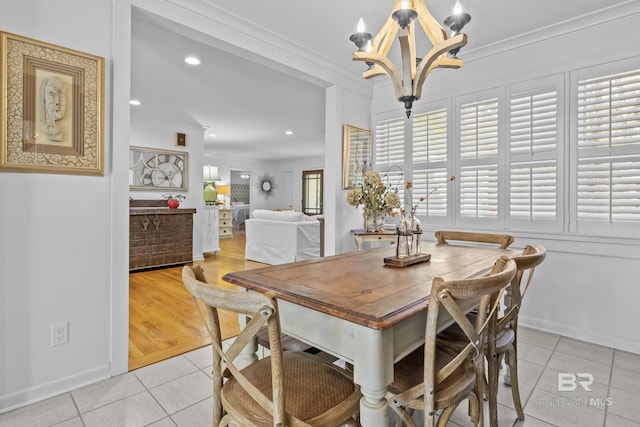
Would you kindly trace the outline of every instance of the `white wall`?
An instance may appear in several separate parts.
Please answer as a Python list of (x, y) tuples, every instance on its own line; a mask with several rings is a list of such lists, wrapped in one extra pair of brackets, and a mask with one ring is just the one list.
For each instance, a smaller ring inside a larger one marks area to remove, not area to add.
[(325, 119), (326, 138), (325, 147), (326, 166), (324, 176), (325, 192), (324, 190), (325, 216), (325, 254), (343, 253), (355, 250), (355, 245), (351, 230), (362, 228), (362, 217), (361, 210), (356, 210), (346, 202), (347, 190), (342, 189), (343, 143), (343, 125), (347, 124), (365, 129), (371, 129), (371, 98), (340, 87), (334, 87), (327, 90), (327, 109)]
[(265, 167), (267, 171), (272, 170), (276, 175), (277, 183), (279, 187), (275, 192), (275, 196), (272, 204), (277, 208), (292, 207), (298, 212), (302, 211), (302, 171), (309, 170), (324, 169), (325, 164), (324, 157), (310, 157), (308, 158), (289, 159), (285, 161), (280, 161), (266, 162)]
[[(640, 238), (633, 236), (629, 239), (611, 239), (577, 235), (566, 232), (554, 235), (539, 233), (515, 233), (517, 248), (529, 243), (543, 244), (548, 250), (547, 260), (538, 270), (520, 316), (522, 324), (609, 346), (640, 353), (640, 330), (632, 325), (629, 317), (636, 312), (640, 294), (637, 279), (640, 269)], [(640, 23), (640, 5), (633, 2), (610, 12), (608, 16), (588, 17), (575, 23), (549, 29), (545, 33), (535, 34), (476, 52), (461, 51), (459, 56), (465, 60), (463, 67), (457, 70), (440, 70), (427, 78), (422, 99), (414, 104), (414, 113), (420, 110), (421, 103), (451, 98), (460, 95), (630, 57), (638, 56), (640, 65), (640, 46), (634, 38), (620, 36), (620, 28), (636, 28)], [(395, 100), (390, 86), (386, 81), (375, 88), (373, 112), (384, 116), (394, 112), (396, 118), (403, 114), (402, 105)], [(428, 224), (422, 224), (429, 233), (434, 230)], [(597, 18), (606, 21), (599, 24), (593, 21)]]
[[(0, 346), (0, 411), (92, 381), (109, 376), (111, 363), (111, 289), (113, 276), (111, 243), (112, 233), (112, 77), (112, 43), (113, 25), (111, 0), (68, 0), (63, 3), (33, 0), (0, 0), (0, 29), (39, 40), (105, 57), (104, 141), (105, 173), (104, 177), (0, 172), (0, 190), (5, 201), (0, 208)], [(54, 347), (50, 346), (50, 327), (52, 323), (69, 321), (69, 343)], [(126, 209), (127, 197), (124, 193), (118, 202)]]

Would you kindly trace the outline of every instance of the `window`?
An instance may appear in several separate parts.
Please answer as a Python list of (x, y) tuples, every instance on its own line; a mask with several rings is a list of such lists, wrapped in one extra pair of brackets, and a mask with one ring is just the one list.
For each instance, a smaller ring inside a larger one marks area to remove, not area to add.
[(509, 189), (509, 221), (512, 228), (521, 228), (554, 231), (561, 230), (562, 224), (559, 220), (561, 201), (559, 201), (558, 159), (563, 157), (558, 153), (563, 134), (558, 112), (564, 104), (558, 95), (563, 88), (561, 75), (516, 85), (511, 88), (509, 108)]
[(318, 215), (323, 213), (323, 171), (321, 170), (302, 171), (303, 190), (302, 213), (309, 215)]
[(577, 87), (577, 121), (576, 212), (578, 231), (600, 234), (605, 233), (615, 233), (622, 234), (628, 231), (633, 224), (640, 224), (640, 69), (630, 71), (616, 72), (597, 75), (593, 77), (588, 75), (590, 70), (584, 72), (585, 77), (578, 80)]
[[(640, 229), (640, 57), (630, 59), (510, 84), (423, 105), (409, 121), (401, 117), (377, 121), (375, 139), (376, 169), (391, 175), (402, 168), (405, 180), (413, 181), (413, 199), (428, 195), (428, 199), (418, 204), (417, 212), (424, 224), (465, 229), (516, 230), (618, 237), (638, 236)], [(456, 176), (455, 184), (448, 186), (447, 181), (452, 174)]]
[(499, 101), (498, 96), (480, 97), (476, 95), (474, 100), (467, 102), (463, 100), (459, 107), (459, 181), (458, 185), (460, 198), (459, 213), (462, 221), (468, 226), (479, 222), (497, 225), (499, 204), (498, 172), (499, 156), (499, 124), (500, 120)]
[(374, 162), (375, 166), (374, 169), (378, 171), (385, 186), (390, 189), (397, 189), (402, 207), (405, 203), (404, 196), (404, 182), (406, 178), (405, 155), (405, 121), (403, 117), (380, 121), (376, 124), (375, 131), (375, 146), (374, 150), (375, 156)]
[[(448, 166), (448, 137), (449, 133), (448, 118), (449, 106), (443, 106), (435, 108), (424, 113), (414, 114), (412, 132), (413, 137), (412, 144), (412, 152), (413, 166), (412, 177), (413, 187), (412, 194), (416, 196), (412, 203), (417, 204), (417, 214), (426, 217), (430, 223), (448, 223), (448, 199), (449, 190), (447, 185), (449, 180)], [(427, 196), (423, 202), (419, 202), (419, 197)]]
[(403, 166), (404, 158), (404, 120), (401, 118), (377, 122), (375, 130), (375, 160), (376, 168), (380, 171), (393, 165)]

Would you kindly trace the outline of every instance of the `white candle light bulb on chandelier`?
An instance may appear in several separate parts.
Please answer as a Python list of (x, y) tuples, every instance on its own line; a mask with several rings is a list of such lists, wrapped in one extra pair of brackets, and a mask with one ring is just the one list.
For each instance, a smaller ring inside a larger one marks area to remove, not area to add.
[(403, 9), (409, 9), (409, 1), (407, 0), (402, 0), (400, 8)]
[(459, 1), (460, 0), (457, 0), (455, 5), (453, 9), (453, 14), (456, 15), (460, 15), (462, 12), (462, 7)]
[(363, 18), (361, 17), (358, 22), (357, 25), (357, 32), (360, 33), (364, 33), (365, 31), (365, 24)]

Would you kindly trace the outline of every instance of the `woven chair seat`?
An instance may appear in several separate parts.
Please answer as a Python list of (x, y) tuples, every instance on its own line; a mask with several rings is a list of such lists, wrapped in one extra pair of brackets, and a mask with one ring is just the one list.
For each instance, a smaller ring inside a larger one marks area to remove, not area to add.
[[(422, 346), (398, 362), (394, 366), (394, 381), (388, 386), (388, 390), (392, 393), (396, 394), (420, 384), (424, 382), (424, 347)], [(460, 366), (449, 376), (442, 382), (436, 385), (434, 401), (436, 409), (449, 406), (452, 400), (461, 400), (464, 393), (452, 395), (451, 390), (467, 390), (474, 385), (476, 378), (475, 370), (472, 362), (468, 360)], [(435, 364), (435, 368), (436, 372), (440, 370), (456, 356), (456, 354), (442, 349), (436, 349)], [(424, 410), (424, 400), (414, 400), (409, 407), (415, 409)], [(444, 401), (441, 396), (448, 396)]]
[[(283, 361), (285, 400), (285, 412), (313, 425), (314, 419), (324, 415), (334, 408), (347, 400), (356, 390), (352, 380), (342, 369), (327, 363), (313, 355), (301, 352), (284, 352)], [(256, 426), (272, 426), (272, 418), (238, 383), (234, 378), (230, 378), (223, 387), (221, 397), (225, 408), (229, 413), (252, 414), (252, 420)], [(240, 371), (266, 396), (272, 400), (271, 365), (270, 357), (266, 357), (248, 366)], [(342, 419), (329, 420), (328, 425), (337, 425), (346, 420)]]

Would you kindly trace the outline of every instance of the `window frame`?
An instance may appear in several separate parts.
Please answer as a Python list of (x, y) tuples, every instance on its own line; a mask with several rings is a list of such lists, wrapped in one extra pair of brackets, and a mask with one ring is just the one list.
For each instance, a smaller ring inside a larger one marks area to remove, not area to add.
[(589, 235), (621, 237), (637, 234), (640, 230), (640, 222), (615, 221), (609, 222), (600, 220), (578, 219), (578, 178), (579, 166), (581, 158), (621, 159), (627, 156), (631, 156), (636, 159), (640, 159), (640, 145), (629, 147), (618, 147), (607, 150), (597, 149), (593, 150), (594, 155), (581, 157), (579, 151), (578, 143), (579, 131), (579, 101), (578, 96), (580, 83), (585, 80), (603, 78), (637, 70), (640, 75), (640, 57), (626, 59), (570, 71), (571, 86), (570, 111), (570, 167), (571, 171), (570, 180), (570, 232), (582, 235)]

